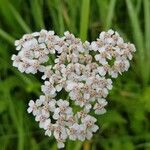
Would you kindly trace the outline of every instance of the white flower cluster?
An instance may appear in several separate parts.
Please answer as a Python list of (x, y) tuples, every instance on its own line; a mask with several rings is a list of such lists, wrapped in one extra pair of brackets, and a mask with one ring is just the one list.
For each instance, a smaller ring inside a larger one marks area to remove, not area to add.
[[(13, 66), (17, 67), (19, 71), (34, 74), (38, 71), (43, 73), (42, 79), (46, 82), (40, 87), (44, 95), (40, 96), (36, 101), (30, 100), (29, 104), (28, 113), (32, 112), (35, 117), (35, 120), (39, 122), (39, 126), (45, 130), (45, 135), (51, 136), (53, 134), (58, 143), (58, 148), (62, 148), (67, 138), (71, 140), (79, 140), (83, 141), (86, 139), (92, 139), (93, 133), (98, 130), (98, 126), (95, 124), (96, 118), (92, 116), (93, 109), (96, 114), (102, 114), (106, 112), (105, 107), (107, 104), (106, 98), (109, 92), (112, 88), (112, 82), (111, 78), (115, 78), (123, 72), (128, 70), (129, 66), (129, 62), (132, 58), (132, 53), (135, 52), (135, 48), (133, 44), (125, 43), (118, 33), (111, 30), (106, 31), (108, 32), (101, 32), (98, 39), (92, 43), (86, 42), (82, 43), (80, 39), (77, 38), (72, 34), (65, 32), (63, 37), (56, 36), (53, 31), (40, 30), (42, 31), (24, 35), (20, 40), (15, 41), (16, 49), (19, 51), (17, 55), (12, 55)], [(50, 58), (49, 55), (53, 55), (55, 59), (51, 65), (46, 65)]]

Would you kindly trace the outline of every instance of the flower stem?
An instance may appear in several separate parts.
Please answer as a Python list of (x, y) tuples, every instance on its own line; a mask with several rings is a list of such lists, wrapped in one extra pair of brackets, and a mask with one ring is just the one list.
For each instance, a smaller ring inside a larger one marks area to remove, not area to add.
[(85, 141), (83, 145), (83, 150), (90, 150), (91, 148), (91, 142), (89, 141)]

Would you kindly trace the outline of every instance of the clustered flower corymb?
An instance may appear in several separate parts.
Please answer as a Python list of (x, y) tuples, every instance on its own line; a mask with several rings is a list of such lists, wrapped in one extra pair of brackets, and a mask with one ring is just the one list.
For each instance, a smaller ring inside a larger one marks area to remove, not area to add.
[[(71, 140), (79, 140), (83, 141), (86, 139), (92, 139), (93, 133), (97, 131), (99, 127), (95, 124), (97, 120), (92, 116), (92, 112), (99, 115), (106, 112), (105, 107), (107, 104), (106, 98), (109, 92), (112, 88), (112, 78), (117, 78), (119, 74), (129, 69), (129, 60), (131, 60), (133, 52), (135, 52), (135, 48), (133, 44), (129, 43), (125, 43), (118, 33), (112, 30), (108, 30), (107, 32), (101, 32), (97, 40), (90, 43), (87, 41), (83, 43), (71, 33), (65, 32), (63, 37), (60, 37), (54, 34), (54, 31), (40, 30), (42, 31), (24, 35), (20, 40), (15, 41), (16, 50), (19, 50), (18, 54), (12, 56), (13, 66), (17, 67), (20, 72), (36, 74), (38, 71), (43, 73), (42, 79), (44, 80), (44, 84), (40, 87), (43, 93), (36, 101), (30, 100), (29, 104), (28, 113), (32, 112), (35, 117), (35, 120), (39, 122), (39, 127), (45, 129), (45, 135), (50, 136), (53, 134), (58, 144), (58, 148), (64, 147), (64, 143), (68, 138)], [(55, 56), (55, 60), (52, 64), (46, 65), (49, 59), (51, 59), (51, 55)], [(67, 98), (58, 98), (60, 94), (65, 91)], [(81, 109), (75, 111), (72, 106), (72, 103)]]

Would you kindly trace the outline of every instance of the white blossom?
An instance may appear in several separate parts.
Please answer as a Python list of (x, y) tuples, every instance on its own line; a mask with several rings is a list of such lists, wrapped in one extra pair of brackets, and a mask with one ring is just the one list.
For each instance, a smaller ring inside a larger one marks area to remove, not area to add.
[(35, 104), (33, 100), (30, 100), (29, 105), (29, 107), (27, 111), (29, 112), (27, 113), (31, 113), (36, 107)]
[(104, 107), (107, 105), (107, 101), (103, 98), (101, 98), (97, 100), (98, 102), (94, 105), (93, 109), (94, 109), (96, 114), (103, 114), (107, 111), (106, 110)]
[(52, 95), (50, 96), (55, 95), (56, 91), (55, 87), (54, 87), (53, 83), (49, 82), (50, 81), (46, 81), (45, 80), (44, 85), (41, 86), (43, 93), (47, 94), (48, 95)]
[[(63, 148), (65, 143), (68, 138), (71, 140), (79, 140), (83, 141), (86, 139), (90, 140), (99, 127), (96, 124), (97, 119), (89, 114), (89, 113), (94, 111), (94, 113), (100, 115), (105, 113), (106, 111), (105, 107), (107, 104), (106, 98), (109, 92), (112, 88), (112, 78), (117, 78), (121, 74), (129, 69), (130, 65), (129, 61), (132, 59), (133, 52), (135, 52), (135, 46), (130, 43), (125, 43), (122, 37), (120, 37), (119, 33), (111, 29), (106, 32), (105, 31), (101, 32), (98, 38), (94, 41), (90, 42), (86, 41), (83, 44), (80, 39), (75, 37), (74, 35), (67, 31), (66, 31), (62, 37), (55, 35), (54, 31), (48, 31), (43, 29), (39, 32), (35, 32), (30, 34), (25, 34), (20, 40), (16, 40), (15, 44), (18, 54), (12, 56), (13, 66), (17, 68), (21, 72), (30, 73), (34, 74), (40, 72), (45, 83), (41, 85), (41, 90), (43, 93), (36, 101), (30, 100), (27, 111), (35, 116), (35, 120), (39, 123), (39, 127), (45, 129), (45, 135), (50, 136), (48, 137), (54, 136), (57, 142), (58, 148)], [(77, 105), (77, 110), (74, 110), (73, 104)], [(53, 63), (49, 64), (49, 59)], [(54, 60), (51, 59), (53, 56)]]

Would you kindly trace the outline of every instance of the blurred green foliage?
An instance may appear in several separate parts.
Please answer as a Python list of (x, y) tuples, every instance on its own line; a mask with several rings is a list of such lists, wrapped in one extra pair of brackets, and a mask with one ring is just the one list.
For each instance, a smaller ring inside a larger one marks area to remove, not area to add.
[(53, 138), (44, 137), (44, 131), (38, 128), (38, 124), (34, 121), (34, 117), (26, 112), (28, 100), (37, 98), (40, 93), (40, 84), (39, 76), (35, 76), (22, 74), (12, 67), (11, 56), (15, 52), (14, 41), (15, 39), (19, 39), (24, 33), (41, 30), (43, 28), (56, 31), (56, 33), (62, 35), (64, 31), (68, 30), (83, 40), (87, 40), (91, 41), (95, 39), (101, 31), (111, 28), (118, 31), (126, 40), (132, 41), (136, 45), (137, 51), (132, 62), (129, 72), (124, 74), (114, 83), (114, 87), (108, 98), (109, 104), (107, 108), (108, 112), (104, 115), (98, 117), (98, 123), (101, 128), (94, 136), (92, 140), (84, 143), (76, 141), (76, 142), (67, 141), (65, 150), (81, 150), (79, 149), (89, 150), (150, 150), (150, 67), (150, 0), (0, 0), (0, 150), (56, 150), (57, 148)]

